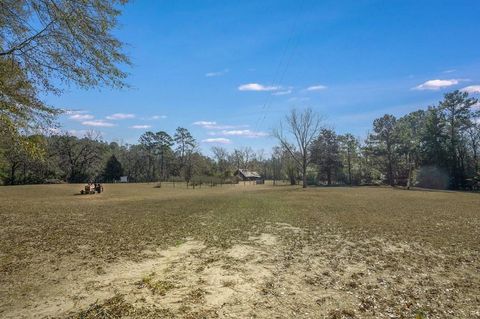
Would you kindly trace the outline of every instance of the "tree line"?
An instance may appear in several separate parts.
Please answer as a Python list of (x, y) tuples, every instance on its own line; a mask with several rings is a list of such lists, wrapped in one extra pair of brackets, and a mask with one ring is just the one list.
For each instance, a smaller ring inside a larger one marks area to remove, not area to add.
[(479, 162), (480, 128), (480, 114), (479, 101), (466, 93), (459, 90), (445, 94), (443, 100), (436, 105), (430, 106), (425, 110), (417, 110), (398, 118), (388, 113), (374, 120), (372, 129), (365, 140), (361, 141), (351, 134), (338, 135), (334, 130), (321, 127), (321, 119), (309, 109), (302, 112), (293, 109), (287, 116), (280, 129), (274, 132), (281, 145), (279, 152), (285, 149), (293, 160), (292, 164), (302, 177), (304, 188), (309, 184), (325, 183), (329, 185), (335, 183), (354, 185), (385, 183), (392, 186), (399, 185), (410, 187), (415, 185), (429, 188), (454, 189), (478, 189), (480, 181)]
[(351, 134), (338, 134), (332, 129), (324, 126), (321, 118), (310, 109), (291, 111), (273, 134), (280, 143), (267, 153), (263, 150), (255, 151), (249, 147), (234, 148), (231, 152), (222, 147), (213, 147), (209, 156), (201, 153), (196, 140), (186, 128), (179, 127), (172, 135), (164, 131), (143, 133), (137, 144), (124, 145), (102, 141), (99, 135), (92, 133), (80, 138), (66, 134), (60, 135), (30, 135), (27, 140), (40, 146), (43, 152), (41, 156), (34, 156), (11, 139), (5, 136), (0, 139), (1, 160), (0, 177), (4, 184), (44, 183), (53, 181), (78, 182), (96, 181), (111, 182), (125, 175), (133, 182), (149, 182), (175, 180), (189, 182), (194, 178), (207, 177), (220, 179), (224, 182), (231, 182), (235, 171), (239, 168), (257, 171), (266, 179), (287, 181), (291, 184), (316, 185), (364, 185), (381, 184), (449, 189), (471, 189), (478, 186), (480, 180), (479, 163), (480, 129), (478, 100), (463, 92), (456, 91), (445, 94), (443, 100), (436, 105), (409, 113), (399, 118), (388, 113), (374, 120), (371, 131), (363, 141)]
[(9, 137), (0, 137), (0, 180), (7, 185), (63, 182), (76, 183), (95, 181), (100, 182), (111, 182), (118, 181), (121, 176), (127, 176), (130, 182), (184, 181), (188, 183), (194, 178), (205, 177), (215, 178), (224, 182), (232, 182), (234, 173), (237, 168), (257, 169), (261, 168), (264, 158), (261, 152), (254, 152), (250, 147), (238, 148), (231, 152), (221, 147), (212, 147), (212, 156), (206, 156), (201, 153), (195, 139), (186, 128), (178, 127), (172, 136), (165, 131), (153, 132), (149, 131), (140, 136), (138, 144), (126, 145), (121, 145), (115, 142), (108, 143), (102, 140), (99, 134), (92, 132), (87, 133), (84, 137), (78, 137), (67, 134), (39, 135), (32, 135), (28, 137), (29, 141), (38, 145), (42, 152), (41, 156), (36, 156)]

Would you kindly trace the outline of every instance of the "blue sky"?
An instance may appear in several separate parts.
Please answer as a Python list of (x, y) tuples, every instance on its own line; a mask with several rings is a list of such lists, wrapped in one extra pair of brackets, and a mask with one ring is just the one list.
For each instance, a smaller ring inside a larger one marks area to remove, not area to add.
[(325, 118), (324, 124), (342, 133), (349, 132), (361, 137), (365, 136), (375, 118), (387, 113), (399, 115), (437, 103), (444, 93), (456, 89), (465, 89), (477, 95), (480, 90), (480, 48), (478, 19), (480, 1), (378, 0), (322, 1), (299, 0), (283, 1), (178, 1), (136, 0), (127, 5), (120, 19), (121, 27), (114, 33), (129, 46), (125, 47), (134, 65), (127, 70), (130, 74), (128, 81), (133, 87), (122, 91), (105, 88), (85, 91), (74, 87), (66, 87), (64, 95), (47, 97), (51, 105), (78, 111), (61, 117), (60, 121), (64, 130), (78, 135), (92, 129), (101, 132), (104, 140), (135, 144), (142, 132), (164, 130), (172, 134), (177, 126), (187, 127), (198, 140), (202, 149), (206, 151), (212, 146), (221, 145), (229, 149), (242, 146), (268, 150), (277, 142), (268, 134), (291, 108), (311, 107)]

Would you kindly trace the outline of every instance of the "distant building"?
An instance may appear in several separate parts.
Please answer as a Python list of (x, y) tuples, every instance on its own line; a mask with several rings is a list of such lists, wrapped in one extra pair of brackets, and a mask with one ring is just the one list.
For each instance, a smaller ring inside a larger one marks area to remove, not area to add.
[(245, 169), (237, 169), (237, 170), (234, 174), (236, 177), (243, 181), (255, 181), (260, 180), (262, 179), (261, 175), (254, 171), (250, 171)]
[(128, 176), (121, 176), (120, 179), (120, 183), (127, 183), (128, 181)]

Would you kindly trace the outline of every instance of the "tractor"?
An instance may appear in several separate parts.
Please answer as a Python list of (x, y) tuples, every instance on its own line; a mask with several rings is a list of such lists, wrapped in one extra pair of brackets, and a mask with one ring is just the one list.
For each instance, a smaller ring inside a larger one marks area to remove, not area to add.
[(100, 184), (95, 183), (95, 184), (90, 183), (84, 186), (86, 187), (82, 190), (80, 192), (81, 195), (92, 194), (99, 193), (103, 192), (103, 186)]

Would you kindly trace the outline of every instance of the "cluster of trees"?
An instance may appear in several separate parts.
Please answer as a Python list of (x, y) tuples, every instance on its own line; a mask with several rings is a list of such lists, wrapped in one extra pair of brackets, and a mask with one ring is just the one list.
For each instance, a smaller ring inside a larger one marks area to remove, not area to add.
[(288, 152), (293, 160), (293, 167), (303, 176), (305, 188), (310, 183), (344, 183), (354, 185), (377, 183), (385, 183), (391, 185), (403, 185), (409, 187), (414, 184), (425, 187), (459, 189), (467, 189), (478, 188), (480, 180), (479, 162), (480, 130), (480, 112), (478, 100), (469, 96), (466, 92), (454, 91), (445, 95), (443, 100), (437, 105), (409, 113), (400, 118), (387, 114), (374, 120), (372, 131), (363, 142), (351, 134), (339, 135), (333, 130), (321, 127), (319, 117), (309, 110), (300, 113), (294, 109), (286, 118), (284, 129), (277, 130), (275, 134), (284, 150)]
[(60, 180), (68, 182), (106, 181), (111, 182), (125, 175), (133, 182), (146, 182), (176, 180), (189, 182), (195, 177), (214, 177), (224, 181), (233, 180), (232, 176), (238, 168), (258, 171), (265, 179), (285, 180), (293, 184), (302, 183), (305, 188), (310, 184), (338, 184), (357, 185), (380, 184), (458, 189), (471, 189), (479, 183), (480, 112), (477, 99), (469, 97), (467, 93), (456, 91), (445, 95), (444, 99), (437, 105), (409, 113), (400, 118), (387, 114), (374, 120), (372, 130), (363, 141), (351, 134), (338, 134), (332, 129), (322, 126), (322, 119), (310, 109), (300, 111), (292, 109), (278, 130), (273, 132), (279, 143), (268, 155), (262, 150), (255, 152), (250, 147), (236, 148), (230, 152), (222, 147), (212, 147), (210, 157), (202, 154), (195, 139), (187, 129), (180, 127), (171, 135), (164, 131), (144, 133), (135, 145), (122, 145), (104, 142), (98, 135), (91, 133), (82, 138), (68, 135), (31, 135), (25, 140), (40, 147), (43, 156), (35, 156), (5, 136), (0, 137), (0, 177), (4, 184), (43, 183), (50, 180)]
[(87, 133), (84, 137), (80, 138), (68, 134), (56, 135), (32, 135), (27, 138), (41, 147), (43, 156), (34, 156), (27, 150), (5, 137), (0, 137), (0, 180), (9, 185), (20, 184), (28, 184), (63, 181), (72, 183), (93, 181), (112, 182), (118, 180), (125, 175), (133, 182), (184, 181), (189, 182), (195, 177), (215, 177), (221, 179), (225, 182), (233, 180), (232, 175), (238, 167), (256, 170), (263, 169), (264, 157), (263, 152), (255, 152), (249, 147), (234, 149), (231, 153), (220, 147), (212, 148), (212, 157), (205, 156), (199, 151), (197, 141), (186, 128), (178, 127), (172, 136), (164, 131), (144, 133), (140, 138), (138, 144), (130, 145), (120, 145), (115, 142), (108, 143), (101, 140), (100, 136), (94, 132)]
[(398, 119), (391, 115), (386, 115), (374, 121), (373, 126), (373, 131), (367, 139), (365, 150), (380, 170), (385, 174), (388, 184), (406, 183), (409, 187), (412, 183), (414, 172), (418, 173), (417, 179), (423, 186), (432, 187), (458, 189), (466, 189), (470, 188), (479, 181), (479, 161), (478, 156), (480, 141), (480, 112), (477, 99), (469, 97), (467, 92), (454, 91), (446, 94), (440, 103), (425, 110), (419, 110), (408, 114)]

